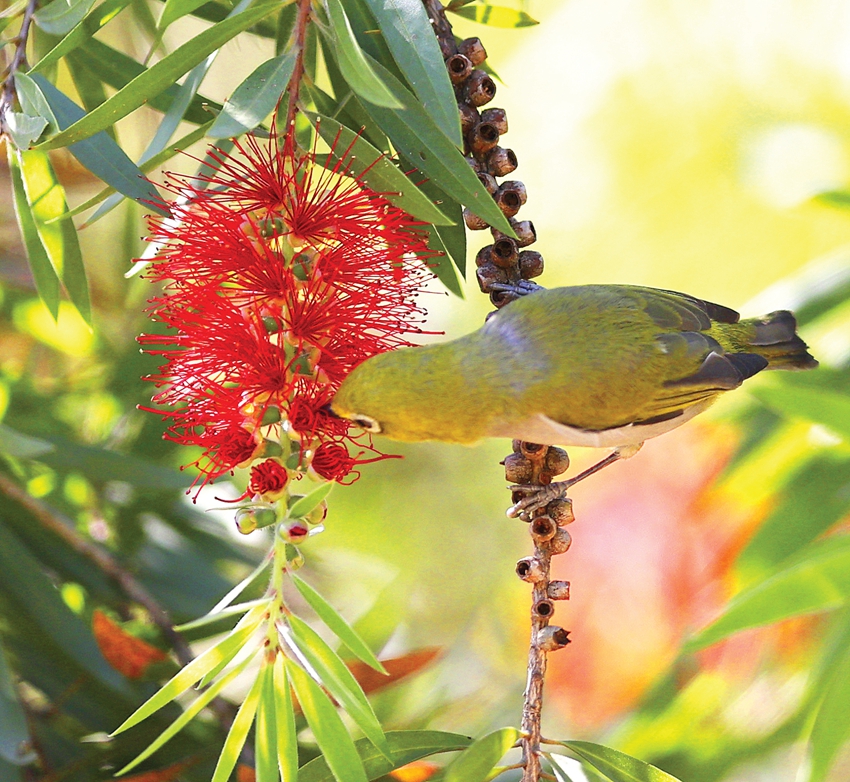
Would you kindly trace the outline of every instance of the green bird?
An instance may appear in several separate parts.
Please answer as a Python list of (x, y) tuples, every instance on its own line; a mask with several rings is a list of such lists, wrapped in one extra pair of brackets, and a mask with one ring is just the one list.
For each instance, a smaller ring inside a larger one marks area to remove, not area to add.
[(542, 487), (512, 487), (527, 495), (509, 510), (509, 516), (528, 513), (565, 494), (567, 487), (612, 462), (635, 454), (644, 441), (674, 429), (708, 408), (717, 397), (764, 369), (810, 369), (819, 365), (797, 333), (794, 315), (783, 309), (760, 318), (742, 319), (734, 310), (681, 293), (629, 285), (588, 285), (533, 291), (497, 311), (478, 331), (452, 341), (380, 354), (363, 362), (344, 380), (331, 404), (333, 412), (370, 432), (405, 441), (433, 440), (469, 444), (486, 437), (505, 437), (549, 445), (614, 447), (614, 453), (575, 479)]

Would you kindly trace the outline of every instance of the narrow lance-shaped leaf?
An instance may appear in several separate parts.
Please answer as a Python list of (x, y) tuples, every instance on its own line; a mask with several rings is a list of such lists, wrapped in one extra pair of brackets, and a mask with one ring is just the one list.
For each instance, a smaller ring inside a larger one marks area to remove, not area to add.
[(353, 32), (350, 23), (340, 0), (324, 0), (335, 43), (334, 53), (338, 59), (341, 72), (353, 91), (364, 99), (375, 105), (390, 108), (400, 108), (404, 106), (382, 81), (381, 77), (368, 61)]
[(334, 483), (328, 480), (304, 496), (297, 499), (288, 509), (287, 515), (292, 518), (299, 518), (308, 514), (322, 503), (333, 489)]
[(364, 107), (384, 132), (388, 135), (399, 152), (409, 160), (441, 189), (447, 192), (491, 225), (509, 236), (515, 235), (506, 218), (477, 177), (460, 151), (434, 123), (427, 112), (398, 80), (378, 63), (372, 62), (373, 66), (388, 86), (404, 105), (404, 109), (394, 110), (367, 103)]
[(827, 427), (846, 440), (850, 440), (850, 399), (847, 395), (826, 389), (795, 384), (776, 382), (769, 385), (764, 384), (754, 389), (752, 393), (767, 406), (787, 416), (802, 417)]
[(357, 724), (366, 736), (389, 758), (389, 749), (381, 726), (359, 684), (340, 658), (312, 628), (296, 616), (292, 615), (287, 618), (295, 641), (304, 656), (320, 678), (322, 683)]
[[(386, 733), (393, 759), (391, 765), (367, 739), (360, 739), (355, 742), (355, 747), (362, 761), (369, 779), (375, 779), (416, 760), (439, 753), (462, 750), (473, 742), (470, 738), (456, 734), (438, 731), (427, 731), (411, 730)], [(304, 765), (299, 771), (298, 782), (332, 782), (335, 778), (324, 757), (318, 757)]]
[(263, 673), (268, 666), (264, 666), (260, 674), (256, 678), (250, 690), (239, 708), (229, 731), (214, 771), (211, 782), (227, 782), (236, 764), (254, 718), (262, 690)]
[(61, 36), (66, 34), (80, 22), (90, 10), (96, 0), (53, 0), (35, 12), (33, 18), (36, 23), (45, 32), (51, 35)]
[(332, 147), (332, 154), (338, 161), (341, 154), (346, 153), (345, 162), (347, 167), (374, 191), (382, 194), (392, 203), (418, 219), (431, 224), (451, 225), (455, 222), (446, 215), (390, 160), (361, 136), (331, 118), (307, 113), (321, 137)]
[(569, 749), (585, 762), (600, 772), (612, 782), (680, 782), (676, 778), (652, 765), (609, 747), (585, 741), (565, 741), (560, 743)]
[(227, 100), (223, 109), (208, 132), (209, 137), (218, 138), (237, 136), (252, 130), (260, 124), (275, 108), (292, 75), (295, 63), (295, 52), (289, 52), (261, 64), (238, 86)]
[(850, 535), (832, 537), (811, 546), (777, 573), (733, 598), (723, 615), (688, 642), (684, 648), (688, 651), (694, 651), (710, 645), (740, 630), (772, 623), (794, 616), (833, 609), (850, 601)]
[(302, 596), (324, 623), (356, 657), (379, 672), (386, 674), (386, 670), (366, 644), (360, 637), (320, 594), (310, 585), (294, 574), (290, 573), (293, 582)]
[(122, 11), (132, 0), (107, 0), (91, 10), (84, 19), (64, 36), (30, 69), (29, 73), (43, 72), (48, 68), (57, 64), (59, 60), (86, 42), (93, 35)]
[(271, 695), (274, 704), (275, 714), (278, 768), (283, 782), (297, 782), (298, 776), (298, 752), (294, 705), (288, 676), (283, 655), (278, 653), (274, 662), (273, 691)]
[[(102, 132), (68, 147), (68, 151), (88, 170), (118, 191), (151, 209), (164, 215), (168, 214), (158, 191), (145, 179), (143, 174), (118, 145), (106, 132)], [(31, 81), (37, 88), (49, 106), (59, 128), (67, 127), (86, 114), (82, 108), (60, 91), (40, 74), (36, 74)]]
[(0, 423), (0, 453), (19, 459), (33, 459), (50, 452), (55, 448), (54, 444), (41, 439), (20, 433)]
[(227, 636), (195, 659), (174, 676), (156, 693), (127, 718), (111, 735), (116, 735), (137, 724), (173, 700), (196, 683), (234, 649), (239, 649), (256, 629), (262, 620), (264, 609), (260, 606), (248, 613)]
[(91, 324), (91, 306), (86, 275), (76, 230), (71, 220), (60, 220), (68, 211), (64, 189), (59, 182), (46, 154), (37, 150), (27, 150), (20, 153), (20, 162), (25, 192), (39, 236), (52, 266), (68, 293), (69, 297), (85, 321)]
[(279, 7), (279, 0), (263, 0), (244, 12), (221, 22), (193, 37), (173, 52), (139, 75), (100, 106), (42, 144), (39, 148), (54, 149), (81, 141), (108, 127), (172, 85), (181, 76), (196, 65), (213, 51)]
[(492, 778), (491, 773), (501, 758), (514, 746), (520, 735), (520, 731), (514, 728), (504, 728), (492, 732), (475, 741), (445, 769), (444, 782), (484, 782)]
[(423, 3), (419, 0), (366, 0), (379, 24), (387, 44), (397, 64), (422, 104), (448, 138), (458, 146), (462, 145), (462, 139), (456, 100), (441, 51)]
[(152, 755), (187, 725), (228, 685), (246, 669), (252, 658), (248, 658), (208, 688), (165, 730), (133, 760), (117, 772), (115, 776), (120, 776), (128, 772)]
[(11, 145), (7, 145), (7, 155), (12, 183), (15, 212), (26, 251), (31, 272), (39, 296), (55, 320), (59, 317), (60, 282), (39, 236), (25, 192), (18, 153)]
[(810, 768), (808, 782), (822, 782), (826, 780), (838, 752), (850, 735), (850, 721), (847, 717), (850, 712), (850, 652), (845, 650), (843, 656), (838, 658), (832, 672), (825, 684), (825, 695), (816, 710), (816, 714), (809, 739)]
[[(286, 668), (303, 713), (314, 735), (328, 766), (337, 782), (367, 782), (367, 777), (361, 759), (353, 742), (335, 708), (325, 693), (301, 667), (290, 661), (286, 661)], [(300, 773), (298, 782), (302, 782)]]
[(256, 716), (255, 741), (255, 782), (279, 782), (280, 778), (278, 770), (277, 747), (277, 737), (274, 682), (273, 678), (274, 668), (272, 662), (264, 661), (259, 675), (260, 691)]

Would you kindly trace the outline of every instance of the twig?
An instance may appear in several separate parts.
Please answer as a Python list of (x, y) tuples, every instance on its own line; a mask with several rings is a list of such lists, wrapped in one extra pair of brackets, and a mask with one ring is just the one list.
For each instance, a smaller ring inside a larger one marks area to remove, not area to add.
[(289, 94), (284, 134), (289, 133), (291, 127), (295, 120), (299, 95), (300, 86), (304, 73), (304, 55), (307, 27), (310, 19), (311, 5), (311, 0), (298, 0), (298, 12), (292, 34), (292, 47), (296, 52), (296, 59), (292, 74), (287, 89)]
[(149, 593), (146, 589), (105, 550), (80, 535), (69, 522), (65, 521), (60, 514), (41, 501), (31, 496), (5, 474), (0, 473), (0, 492), (24, 507), (44, 527), (52, 531), (77, 552), (87, 558), (100, 570), (117, 583), (129, 599), (145, 608), (154, 623), (160, 630), (173, 649), (180, 664), (184, 666), (194, 659), (191, 650), (180, 634), (174, 630), (172, 623), (166, 611)]
[(14, 81), (16, 73), (26, 62), (26, 50), (31, 22), (37, 6), (37, 0), (29, 0), (24, 11), (21, 27), (16, 39), (16, 46), (14, 54), (6, 70), (6, 74), (0, 98), (0, 135), (8, 135), (10, 131), (6, 119), (7, 113), (13, 109), (16, 94)]

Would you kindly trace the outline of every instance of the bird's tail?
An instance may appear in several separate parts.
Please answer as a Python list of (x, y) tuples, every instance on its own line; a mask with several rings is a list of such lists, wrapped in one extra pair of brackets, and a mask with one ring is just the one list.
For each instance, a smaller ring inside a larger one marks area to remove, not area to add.
[(755, 336), (749, 340), (754, 352), (768, 360), (767, 369), (811, 369), (818, 366), (818, 361), (809, 353), (807, 344), (796, 334), (797, 324), (792, 312), (780, 309), (763, 317), (749, 320), (755, 329)]

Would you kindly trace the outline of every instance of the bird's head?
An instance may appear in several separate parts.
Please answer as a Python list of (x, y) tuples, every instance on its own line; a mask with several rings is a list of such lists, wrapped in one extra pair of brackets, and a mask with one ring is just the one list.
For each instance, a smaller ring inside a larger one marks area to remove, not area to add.
[(345, 379), (330, 404), (331, 411), (336, 415), (351, 422), (356, 426), (370, 433), (392, 435), (394, 410), (397, 406), (393, 400), (394, 390), (398, 385), (392, 383), (392, 372), (390, 367), (392, 354), (380, 354), (367, 360), (354, 369)]

